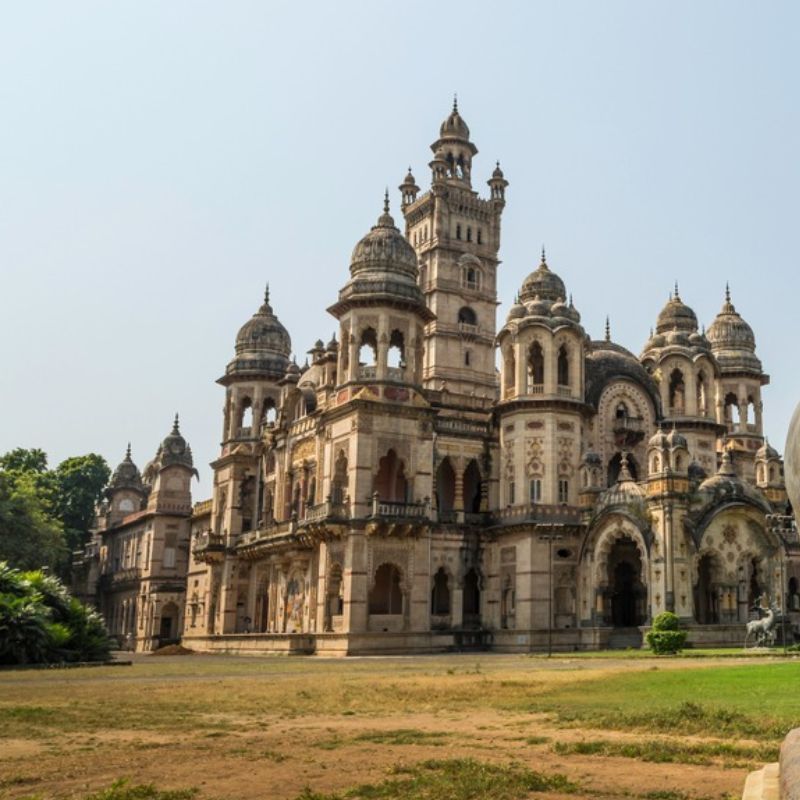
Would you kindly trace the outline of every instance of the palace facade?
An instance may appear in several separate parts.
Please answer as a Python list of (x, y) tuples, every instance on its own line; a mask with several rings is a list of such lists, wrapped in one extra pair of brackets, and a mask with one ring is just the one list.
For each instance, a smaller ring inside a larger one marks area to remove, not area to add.
[[(314, 343), (304, 368), (291, 359), (292, 344), (268, 297), (237, 334), (233, 358), (218, 381), (225, 391), (221, 452), (214, 463), (213, 497), (181, 517), (187, 568), (178, 623), (186, 645), (197, 650), (338, 654), (415, 652), (477, 647), (522, 651), (638, 645), (653, 616), (668, 609), (683, 618), (695, 643), (742, 643), (745, 624), (767, 599), (799, 622), (800, 547), (787, 502), (781, 457), (763, 438), (761, 391), (769, 381), (756, 354), (754, 333), (725, 294), (721, 310), (705, 332), (675, 286), (639, 356), (609, 338), (591, 340), (564, 284), (542, 254), (499, 327), (496, 320), (498, 253), (507, 182), (498, 164), (482, 197), (473, 186), (473, 160), (478, 151), (456, 106), (432, 146), (429, 189), (421, 191), (410, 171), (400, 186), (402, 226), (390, 214), (388, 196), (377, 222), (355, 246), (343, 287), (328, 310), (339, 324), (335, 338)], [(128, 601), (141, 606), (147, 631), (165, 631), (157, 606), (138, 599), (150, 593), (138, 585)], [(142, 521), (111, 518), (96, 535), (101, 544)], [(150, 466), (151, 493), (140, 498), (140, 515), (158, 511), (155, 487), (165, 472)], [(111, 509), (137, 479), (118, 480), (122, 462), (110, 489)], [(113, 587), (114, 548), (101, 562)], [(157, 640), (143, 636), (140, 649), (150, 649)]]

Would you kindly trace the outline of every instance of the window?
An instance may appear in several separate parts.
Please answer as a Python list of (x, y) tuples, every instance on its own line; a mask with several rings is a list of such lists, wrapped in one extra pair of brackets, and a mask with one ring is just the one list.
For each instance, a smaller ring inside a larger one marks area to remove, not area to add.
[(375, 575), (375, 582), (369, 596), (369, 614), (396, 615), (402, 613), (402, 602), (401, 577), (399, 569), (392, 563), (384, 563), (377, 568)]
[(470, 362), (471, 354), (469, 350), (464, 351), (464, 365), (468, 367), (471, 365)]
[(469, 225), (467, 228), (467, 237), (466, 235), (467, 242), (471, 242), (472, 240), (472, 229)]
[(538, 386), (544, 384), (544, 356), (542, 347), (539, 342), (534, 342), (530, 349), (529, 360), (529, 376), (531, 384)]
[(557, 370), (557, 375), (558, 385), (563, 386), (569, 386), (569, 358), (566, 346), (562, 345), (559, 349), (558, 353)]
[(558, 501), (560, 504), (564, 504), (568, 503), (569, 499), (569, 481), (566, 479), (559, 479), (558, 486)]
[(482, 230), (479, 228), (477, 232), (477, 242), (478, 244), (482, 244)]
[(473, 326), (477, 326), (477, 316), (472, 308), (465, 306), (460, 309), (458, 313), (458, 320), (459, 324), (465, 324)]
[(529, 500), (531, 504), (537, 504), (541, 502), (542, 494), (542, 480), (539, 478), (530, 479), (529, 488)]
[(513, 505), (515, 502), (515, 485), (514, 481), (510, 481), (508, 485), (508, 499), (509, 505)]
[(456, 239), (461, 240), (462, 236), (461, 225), (457, 223), (456, 228)]

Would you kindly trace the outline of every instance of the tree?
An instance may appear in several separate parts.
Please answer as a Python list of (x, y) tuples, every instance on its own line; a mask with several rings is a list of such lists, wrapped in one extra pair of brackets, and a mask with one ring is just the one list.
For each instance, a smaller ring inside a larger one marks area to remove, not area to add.
[(108, 465), (102, 456), (91, 453), (84, 456), (71, 457), (60, 463), (55, 471), (56, 489), (56, 516), (62, 521), (68, 548), (72, 550), (83, 546), (87, 540), (94, 520), (96, 504), (102, 499), (103, 490), (107, 484), (111, 473)]
[(64, 538), (63, 525), (51, 516), (37, 489), (36, 474), (0, 472), (0, 561), (4, 560), (21, 569), (36, 569), (44, 567), (57, 571), (63, 570), (68, 554)]
[(45, 473), (47, 470), (47, 455), (42, 449), (31, 449), (17, 448), (0, 457), (0, 470), (4, 471), (19, 472), (28, 472)]

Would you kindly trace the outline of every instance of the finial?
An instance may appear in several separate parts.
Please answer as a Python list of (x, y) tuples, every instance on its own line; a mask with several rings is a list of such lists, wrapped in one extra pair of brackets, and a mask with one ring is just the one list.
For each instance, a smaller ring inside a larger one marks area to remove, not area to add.
[(541, 250), (541, 264), (546, 265), (546, 253), (544, 244), (543, 243)]
[(132, 443), (128, 442), (126, 451), (125, 460), (130, 462), (131, 458), (131, 444)]
[(680, 300), (678, 282), (679, 281), (675, 280), (674, 288), (674, 292), (675, 300)]
[(569, 307), (572, 308), (574, 307), (573, 300), (573, 296), (571, 291), (569, 294)]
[(605, 325), (605, 341), (609, 342), (611, 341), (610, 324), (610, 319), (607, 314)]
[(174, 420), (173, 428), (172, 433), (175, 434), (179, 434), (179, 414), (176, 412)]
[(269, 305), (270, 293), (269, 286), (269, 282), (267, 282), (266, 285), (265, 289), (264, 300), (265, 304)]
[(385, 190), (384, 201), (384, 214), (389, 214), (389, 195), (388, 188), (387, 186)]
[(654, 334), (654, 330), (652, 326), (651, 326), (649, 330), (649, 335), (650, 339), (652, 339)]
[(457, 94), (458, 93), (454, 92), (453, 101), (453, 112), (457, 113), (458, 111), (457, 98)]

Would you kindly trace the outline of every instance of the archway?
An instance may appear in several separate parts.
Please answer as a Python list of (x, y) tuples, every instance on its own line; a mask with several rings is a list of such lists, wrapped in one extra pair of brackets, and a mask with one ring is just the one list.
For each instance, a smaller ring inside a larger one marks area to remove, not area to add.
[(476, 461), (472, 459), (467, 466), (463, 476), (463, 500), (465, 513), (479, 513), (481, 510), (481, 475), (480, 470)]
[(177, 639), (178, 608), (174, 603), (170, 602), (163, 606), (160, 617), (159, 630), (159, 644), (162, 646), (170, 641)]
[(395, 451), (391, 448), (386, 455), (380, 459), (378, 472), (375, 481), (375, 489), (378, 493), (380, 500), (386, 502), (405, 502), (407, 498), (407, 482), (405, 477), (403, 461), (399, 459)]
[(475, 569), (471, 568), (464, 576), (463, 593), (463, 623), (464, 627), (476, 627), (480, 625), (480, 594), (479, 577)]
[(712, 554), (706, 553), (699, 559), (697, 572), (698, 578), (695, 590), (695, 616), (698, 624), (717, 624), (719, 620), (719, 608), (717, 586), (717, 570), (716, 560)]
[(393, 563), (382, 563), (376, 571), (374, 583), (369, 594), (369, 613), (379, 615), (397, 615), (402, 614), (403, 604), (401, 585), (401, 574), (399, 568)]
[(607, 564), (610, 599), (610, 621), (613, 627), (624, 628), (642, 625), (645, 620), (646, 589), (642, 580), (642, 563), (638, 548), (633, 540), (626, 535), (615, 542), (610, 551)]
[(447, 514), (453, 511), (455, 500), (455, 473), (449, 458), (444, 458), (437, 469), (436, 478), (436, 489), (437, 507), (440, 514)]
[(434, 577), (431, 600), (431, 614), (438, 616), (449, 615), (451, 610), (449, 585), (448, 576), (444, 568), (440, 567), (437, 571)]

